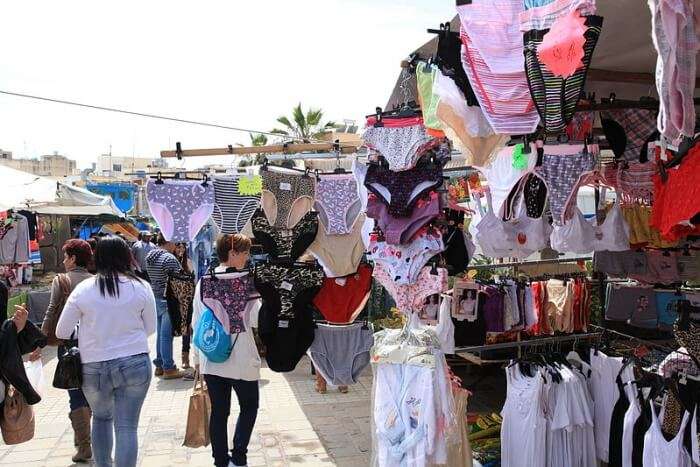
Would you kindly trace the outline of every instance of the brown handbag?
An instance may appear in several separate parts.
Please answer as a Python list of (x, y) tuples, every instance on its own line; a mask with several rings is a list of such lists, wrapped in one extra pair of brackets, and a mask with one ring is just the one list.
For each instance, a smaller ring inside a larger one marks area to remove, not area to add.
[(67, 300), (71, 292), (71, 280), (67, 274), (58, 274), (57, 278), (60, 290), (60, 296), (55, 299), (58, 300), (54, 303), (53, 312), (46, 316), (42, 324), (41, 331), (48, 337), (48, 345), (57, 346), (62, 344), (62, 340), (58, 339), (55, 334), (57, 324)]
[(0, 429), (5, 444), (10, 445), (18, 444), (26, 442), (30, 440), (34, 437), (35, 427), (35, 419), (32, 407), (28, 405), (23, 395), (12, 386), (8, 386), (7, 394), (5, 398), (2, 416), (0, 420)]
[(211, 411), (211, 404), (208, 392), (202, 376), (199, 372), (196, 376), (192, 395), (190, 397), (185, 436), (183, 446), (194, 448), (204, 447), (210, 445), (209, 427), (209, 423)]

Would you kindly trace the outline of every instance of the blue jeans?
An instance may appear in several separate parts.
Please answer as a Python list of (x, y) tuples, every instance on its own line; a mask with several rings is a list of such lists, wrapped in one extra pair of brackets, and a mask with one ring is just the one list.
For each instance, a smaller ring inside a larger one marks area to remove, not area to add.
[(158, 368), (162, 368), (165, 370), (170, 370), (175, 368), (175, 364), (173, 358), (173, 337), (172, 326), (169, 314), (167, 310), (167, 300), (156, 298), (157, 318), (157, 333), (156, 358), (152, 363)]
[(96, 467), (112, 467), (112, 451), (116, 433), (115, 467), (135, 467), (138, 454), (138, 443), (137, 430), (141, 408), (145, 399), (151, 380), (151, 367), (147, 353), (105, 361), (83, 364), (83, 384), (82, 388), (92, 410), (92, 446)]

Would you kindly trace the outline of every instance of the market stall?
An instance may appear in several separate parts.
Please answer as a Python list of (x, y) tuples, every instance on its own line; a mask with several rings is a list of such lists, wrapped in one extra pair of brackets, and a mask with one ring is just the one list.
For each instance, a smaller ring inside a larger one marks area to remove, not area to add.
[[(363, 149), (335, 143), (289, 143), (255, 148), (178, 149), (161, 153), (163, 157), (231, 156), (260, 152), (276, 159), (305, 160), (305, 168), (283, 169), (271, 164), (215, 177), (152, 177), (146, 187), (150, 210), (166, 237), (177, 242), (197, 242), (200, 258), (209, 258), (215, 233), (246, 233), (255, 239), (253, 261), (247, 273), (263, 301), (258, 325), (271, 370), (290, 372), (307, 353), (323, 380), (346, 390), (371, 360), (374, 377), (372, 404), (373, 465), (461, 465), (554, 466), (634, 465), (685, 466), (700, 455), (689, 431), (697, 429), (695, 375), (699, 375), (700, 289), (700, 209), (697, 176), (700, 160), (697, 118), (697, 9), (687, 2), (557, 0), (553, 2), (483, 1), (457, 1), (457, 17), (433, 30), (436, 37), (408, 56), (387, 106), (367, 113)], [(455, 375), (459, 361), (477, 365), (508, 363), (500, 381), (506, 402), (484, 414), (467, 414), (465, 385)], [(673, 458), (663, 459), (661, 441), (677, 443)], [(382, 292), (391, 296), (397, 317), (388, 319)], [(657, 422), (660, 404), (669, 415)]]

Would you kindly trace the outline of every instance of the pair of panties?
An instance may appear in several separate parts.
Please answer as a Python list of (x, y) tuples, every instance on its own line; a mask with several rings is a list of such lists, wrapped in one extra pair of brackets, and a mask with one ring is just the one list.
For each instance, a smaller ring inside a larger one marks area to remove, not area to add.
[[(522, 0), (496, 0), (492, 2), (475, 2), (457, 7), (461, 22), (462, 64), (487, 119), (496, 133), (503, 134), (529, 134), (535, 131), (540, 119), (531, 97), (524, 71), (521, 36), (519, 29), (518, 15), (523, 9)], [(494, 17), (494, 11), (499, 13)]]
[(420, 197), (425, 194), (438, 188), (443, 184), (442, 166), (431, 164), (422, 167), (418, 166), (412, 169), (400, 172), (394, 172), (380, 165), (371, 164), (368, 168), (365, 180), (365, 186), (382, 200), (388, 207), (389, 214), (395, 217), (410, 217), (414, 207)]
[(292, 228), (290, 233), (286, 234), (279, 230), (269, 224), (266, 216), (260, 209), (252, 216), (252, 228), (253, 234), (257, 242), (261, 244), (265, 253), (269, 254), (273, 259), (282, 258), (288, 258), (293, 261), (303, 254), (314, 241), (317, 235), (318, 229), (318, 213), (314, 212), (307, 212), (299, 222)]
[(166, 240), (174, 242), (189, 242), (193, 240), (212, 214), (214, 207), (214, 190), (211, 184), (203, 185), (200, 181), (149, 180), (147, 187), (147, 199), (151, 213), (158, 224)]
[(432, 136), (443, 137), (442, 126), (435, 113), (440, 98), (434, 91), (435, 76), (439, 72), (436, 65), (425, 62), (419, 62), (417, 66), (415, 75), (418, 94), (418, 99), (427, 133)]
[(423, 153), (439, 144), (439, 140), (427, 134), (425, 126), (421, 124), (403, 127), (368, 127), (362, 137), (367, 146), (379, 152), (388, 163), (390, 170), (395, 171), (405, 171), (413, 168)]
[(240, 233), (251, 218), (260, 205), (260, 195), (251, 195), (241, 194), (239, 190), (239, 180), (243, 177), (239, 176), (224, 175), (215, 177), (213, 180), (215, 204), (212, 218), (222, 234), (233, 234)]
[(634, 162), (619, 164), (616, 176), (616, 190), (619, 194), (621, 203), (625, 205), (641, 204), (647, 206), (652, 206), (654, 188), (653, 177), (658, 171), (656, 163), (650, 161), (644, 163)]
[(543, 178), (547, 187), (548, 196), (551, 214), (555, 223), (564, 223), (563, 215), (565, 207), (568, 199), (582, 174), (593, 169), (595, 162), (594, 156), (585, 150), (579, 153), (562, 155), (558, 154), (547, 154), (547, 148), (545, 145), (542, 161), (542, 166), (535, 168)]
[(255, 267), (254, 278), (255, 286), (261, 297), (264, 304), (268, 305), (271, 311), (281, 318), (290, 319), (301, 309), (305, 310), (321, 286), (323, 279), (323, 270), (314, 267), (292, 266), (269, 264), (263, 264)]
[(419, 312), (424, 309), (426, 298), (432, 295), (441, 293), (447, 289), (447, 282), (448, 274), (446, 269), (442, 268), (437, 268), (437, 274), (431, 274), (432, 267), (425, 267), (421, 270), (415, 283), (410, 285), (400, 285), (396, 283), (388, 270), (382, 262), (376, 262), (373, 274), (377, 280), (389, 293), (394, 299), (399, 310), (408, 315), (414, 312)]
[(369, 297), (372, 279), (372, 267), (367, 264), (361, 264), (355, 274), (338, 278), (331, 278), (327, 277), (323, 279), (323, 285), (312, 301), (314, 305), (328, 322), (341, 324), (353, 322), (363, 309)]
[(322, 223), (328, 235), (342, 235), (350, 233), (361, 210), (361, 203), (358, 196), (357, 184), (352, 174), (339, 174), (337, 175), (321, 175), (316, 184), (315, 203), (315, 208), (318, 212)]
[[(172, 297), (177, 303), (177, 308), (179, 312), (180, 320), (180, 335), (189, 335), (189, 328), (191, 324), (193, 309), (193, 301), (195, 289), (194, 273), (180, 272), (169, 274), (166, 295), (168, 297)], [(173, 322), (173, 328), (177, 327)]]
[(417, 233), (427, 224), (440, 215), (440, 200), (437, 192), (431, 192), (428, 199), (420, 199), (416, 204), (410, 216), (397, 218), (390, 215), (388, 207), (384, 204), (374, 195), (369, 196), (366, 212), (368, 217), (375, 219), (383, 233), (387, 243), (394, 245), (409, 243), (416, 233)]
[(419, 235), (408, 245), (390, 245), (382, 241), (370, 240), (369, 254), (371, 259), (377, 264), (383, 264), (397, 285), (406, 285), (415, 283), (424, 265), (434, 256), (444, 251), (444, 246), (441, 233), (433, 229), (427, 230)]
[(656, 119), (653, 111), (645, 109), (614, 109), (616, 110), (601, 111), (600, 115), (602, 127), (606, 138), (616, 158), (631, 161), (639, 161), (642, 150), (646, 145), (650, 135), (656, 131)]
[(463, 99), (468, 106), (479, 106), (478, 101), (475, 95), (468, 78), (463, 68), (461, 60), (461, 41), (457, 34), (446, 33), (439, 35), (435, 64), (436, 63), (442, 75), (449, 78), (459, 90), (463, 96)]
[(331, 326), (318, 324), (316, 329), (314, 340), (309, 349), (308, 353), (315, 367), (327, 381), (336, 386), (345, 386), (357, 383), (361, 372), (370, 364), (370, 349), (374, 342), (372, 330), (360, 324), (345, 326)]
[(528, 85), (536, 107), (546, 132), (557, 133), (563, 131), (571, 120), (576, 111), (577, 104), (582, 95), (587, 73), (597, 41), (600, 36), (603, 20), (601, 16), (588, 16), (585, 21), (586, 31), (584, 35), (585, 41), (583, 48), (584, 54), (582, 59), (583, 67), (578, 68), (573, 74), (567, 78), (554, 75), (539, 59), (538, 50), (549, 30), (530, 30), (524, 34), (524, 45), (525, 67)]
[(242, 276), (233, 278), (219, 278), (206, 276), (201, 278), (200, 291), (202, 302), (211, 309), (216, 317), (227, 331), (231, 333), (240, 333), (246, 331), (244, 321), (243, 313), (246, 307), (248, 299), (250, 287), (250, 276), (247, 274)]
[(315, 240), (309, 245), (308, 250), (318, 261), (323, 268), (327, 277), (342, 277), (356, 272), (365, 250), (364, 244), (362, 240), (362, 231), (365, 221), (365, 215), (361, 214), (355, 223), (351, 232), (345, 235), (327, 235), (324, 229), (319, 230)]
[(650, 222), (652, 226), (659, 230), (663, 239), (670, 241), (678, 240), (690, 234), (696, 235), (699, 227), (693, 223), (694, 218), (700, 213), (700, 184), (696, 178), (700, 172), (700, 142), (697, 142), (688, 152), (678, 166), (667, 171), (667, 181), (663, 180), (660, 174), (653, 175), (654, 191), (654, 200)]
[(283, 172), (278, 172), (267, 169), (261, 172), (263, 184), (262, 195), (262, 206), (269, 221), (275, 227), (283, 229), (292, 229), (313, 206), (315, 188), (313, 179), (307, 175), (301, 175)]
[(292, 316), (281, 317), (277, 308), (264, 301), (259, 312), (258, 327), (258, 332), (261, 340), (265, 346), (266, 350), (265, 358), (269, 368), (276, 372), (288, 372), (293, 371), (300, 360), (304, 356), (314, 340), (315, 329), (311, 311), (306, 307), (299, 307)]

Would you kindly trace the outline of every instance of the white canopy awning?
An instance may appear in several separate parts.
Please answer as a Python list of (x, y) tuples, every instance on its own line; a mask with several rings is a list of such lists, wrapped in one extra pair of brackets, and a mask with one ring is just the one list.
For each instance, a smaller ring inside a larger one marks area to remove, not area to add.
[(98, 195), (81, 188), (67, 185), (50, 179), (14, 169), (0, 164), (0, 210), (17, 209), (26, 209), (39, 212), (36, 209), (49, 207), (56, 208), (61, 207), (65, 212), (68, 207), (86, 207), (90, 209), (83, 209), (83, 215), (110, 215), (118, 217), (124, 217), (123, 213), (117, 208), (111, 197)]

